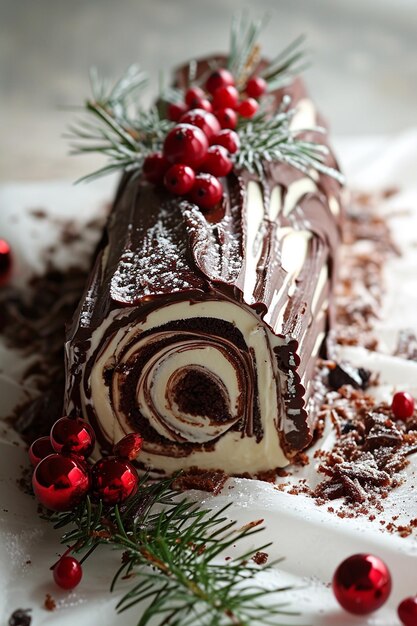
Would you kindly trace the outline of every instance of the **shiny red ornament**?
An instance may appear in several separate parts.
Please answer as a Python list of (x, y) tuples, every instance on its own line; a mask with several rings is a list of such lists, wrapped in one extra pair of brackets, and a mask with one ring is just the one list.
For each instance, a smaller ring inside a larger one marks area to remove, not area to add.
[(167, 108), (167, 116), (170, 121), (178, 122), (182, 116), (189, 109), (185, 103), (170, 103)]
[(398, 392), (393, 395), (392, 401), (391, 408), (395, 418), (398, 419), (405, 420), (409, 418), (413, 415), (414, 411), (415, 404), (414, 399), (408, 392)]
[(227, 150), (223, 146), (217, 145), (213, 145), (208, 150), (207, 156), (203, 164), (202, 168), (204, 171), (217, 177), (222, 177), (227, 175), (233, 169), (233, 164), (229, 157)]
[(217, 205), (222, 198), (223, 192), (223, 188), (219, 180), (211, 174), (202, 173), (198, 175), (197, 174), (195, 183), (190, 195), (191, 200), (202, 209), (210, 209)]
[(181, 164), (173, 164), (167, 171), (164, 178), (164, 187), (170, 192), (179, 195), (187, 194), (193, 187), (195, 180), (195, 172), (190, 166)]
[(382, 606), (389, 597), (392, 585), (390, 573), (384, 562), (377, 557), (369, 554), (357, 554), (348, 558), (341, 563), (334, 574), (332, 584), (334, 595), (342, 607), (347, 611), (354, 614), (363, 615), (373, 612)]
[(112, 505), (123, 502), (136, 491), (139, 481), (137, 472), (135, 468), (129, 461), (115, 457), (105, 457), (96, 462), (92, 471), (92, 486), (94, 495), (102, 499), (105, 504)]
[(417, 596), (405, 598), (399, 605), (397, 611), (400, 620), (404, 626), (417, 626)]
[(5, 285), (9, 280), (11, 274), (12, 262), (12, 257), (11, 248), (8, 242), (4, 239), (0, 239), (0, 287)]
[(90, 424), (84, 420), (77, 418), (73, 419), (66, 417), (62, 417), (53, 424), (50, 434), (50, 437), (52, 446), (57, 453), (65, 454), (73, 454), (85, 457), (89, 457), (93, 450), (95, 443), (95, 436), (94, 431)]
[(245, 90), (249, 97), (257, 99), (264, 94), (267, 88), (267, 82), (262, 77), (258, 76), (252, 76), (247, 82)]
[(80, 582), (82, 577), (82, 567), (79, 561), (73, 557), (69, 556), (62, 556), (53, 568), (53, 577), (56, 584), (63, 589), (68, 590), (74, 589)]
[(157, 152), (147, 156), (144, 161), (143, 166), (143, 173), (147, 181), (154, 184), (158, 184), (162, 183), (164, 175), (170, 164), (162, 153)]
[(255, 115), (258, 110), (259, 106), (257, 101), (253, 98), (249, 98), (244, 100), (239, 104), (238, 110), (239, 116), (250, 119)]
[(205, 92), (199, 87), (192, 87), (188, 89), (187, 90), (185, 94), (185, 103), (190, 107), (194, 107), (196, 106), (195, 102), (199, 100), (204, 99), (206, 96)]
[(191, 167), (195, 168), (202, 164), (207, 154), (208, 146), (208, 139), (204, 132), (196, 126), (184, 123), (180, 123), (173, 128), (167, 135), (164, 142), (164, 155), (171, 164), (176, 163), (182, 163)]
[(41, 504), (47, 508), (56, 511), (68, 511), (78, 505), (87, 494), (90, 488), (90, 478), (87, 466), (83, 460), (78, 457), (72, 456), (64, 456), (60, 454), (52, 454), (43, 459), (36, 467), (32, 479), (32, 483), (35, 495)]
[(227, 86), (235, 84), (234, 78), (230, 71), (223, 68), (219, 68), (211, 73), (206, 82), (205, 88), (210, 94), (214, 94), (215, 91), (221, 87)]
[(235, 111), (231, 108), (223, 108), (225, 109), (220, 109), (215, 112), (216, 116), (220, 124), (221, 128), (228, 129), (235, 129), (237, 125), (237, 115)]
[(115, 444), (113, 448), (113, 452), (114, 456), (126, 459), (130, 461), (134, 460), (138, 455), (142, 447), (143, 443), (143, 438), (139, 434), (135, 433), (129, 433)]
[(32, 443), (30, 447), (28, 452), (30, 461), (33, 467), (36, 467), (40, 461), (51, 454), (55, 452), (50, 441), (50, 437), (46, 436), (37, 439)]
[(180, 122), (193, 125), (201, 129), (210, 141), (213, 136), (220, 132), (221, 129), (220, 124), (216, 117), (212, 113), (200, 108), (195, 108), (185, 113), (181, 118)]
[(211, 143), (213, 144), (220, 145), (226, 148), (231, 155), (237, 152), (240, 146), (240, 140), (238, 135), (235, 131), (228, 129), (223, 129), (216, 135), (212, 138)]
[(229, 85), (218, 88), (215, 92), (214, 91), (212, 104), (215, 111), (219, 109), (229, 108), (236, 109), (238, 105), (239, 99), (239, 93), (237, 89), (233, 85)]

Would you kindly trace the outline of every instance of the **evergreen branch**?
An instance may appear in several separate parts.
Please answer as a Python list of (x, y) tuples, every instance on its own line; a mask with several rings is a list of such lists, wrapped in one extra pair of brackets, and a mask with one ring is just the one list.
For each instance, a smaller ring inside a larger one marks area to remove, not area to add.
[(303, 46), (305, 41), (305, 36), (301, 35), (288, 45), (289, 46), (276, 56), (260, 74), (267, 82), (270, 92), (282, 87), (289, 83), (294, 77), (306, 69), (309, 65), (307, 58), (306, 52)]
[(259, 58), (257, 53), (259, 50), (258, 38), (266, 20), (266, 15), (263, 19), (251, 20), (247, 12), (243, 12), (232, 19), (230, 49), (227, 65), (228, 68), (234, 76), (237, 84), (244, 82), (244, 80), (254, 67)]
[(263, 529), (258, 521), (236, 530), (236, 523), (227, 517), (228, 505), (214, 512), (187, 498), (181, 497), (173, 488), (174, 478), (151, 483), (146, 475), (141, 479), (137, 493), (121, 506), (105, 507), (100, 503), (94, 503), (88, 498), (71, 513), (53, 513), (50, 518), (56, 528), (70, 527), (61, 539), (64, 544), (75, 543), (73, 551), (90, 551), (101, 543), (109, 544), (122, 552), (122, 564), (115, 573), (111, 586), (112, 592), (121, 580), (132, 579), (134, 583), (117, 604), (117, 612), (123, 612), (141, 603), (146, 603), (141, 610), (138, 626), (146, 626), (151, 622), (159, 625), (182, 626), (251, 626), (255, 622), (278, 625), (277, 616), (296, 615), (287, 610), (285, 602), (276, 602), (275, 594), (288, 588), (265, 589), (253, 578), (260, 572), (275, 565), (260, 567), (251, 561), (255, 553), (269, 548), (270, 543), (246, 551), (225, 563), (219, 562), (235, 544), (249, 540)]
[(239, 168), (245, 168), (262, 178), (264, 177), (264, 162), (284, 162), (311, 176), (312, 170), (328, 175), (343, 184), (344, 178), (340, 171), (327, 165), (325, 161), (330, 150), (325, 145), (301, 138), (304, 132), (325, 132), (321, 127), (317, 127), (305, 129), (291, 129), (291, 122), (297, 109), (288, 109), (288, 100), (285, 99), (277, 113), (271, 117), (267, 118), (262, 115), (239, 124), (240, 149), (234, 156), (234, 163)]

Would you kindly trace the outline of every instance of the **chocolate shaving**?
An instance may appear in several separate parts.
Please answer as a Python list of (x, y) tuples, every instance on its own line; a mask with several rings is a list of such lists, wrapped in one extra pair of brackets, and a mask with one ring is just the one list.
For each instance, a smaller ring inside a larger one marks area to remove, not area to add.
[(182, 491), (193, 489), (210, 492), (217, 496), (223, 488), (228, 477), (226, 473), (220, 470), (218, 471), (205, 471), (195, 468), (183, 473), (174, 480), (173, 487), (176, 489)]
[(30, 615), (31, 609), (17, 609), (11, 615), (8, 622), (8, 626), (30, 626), (32, 619)]

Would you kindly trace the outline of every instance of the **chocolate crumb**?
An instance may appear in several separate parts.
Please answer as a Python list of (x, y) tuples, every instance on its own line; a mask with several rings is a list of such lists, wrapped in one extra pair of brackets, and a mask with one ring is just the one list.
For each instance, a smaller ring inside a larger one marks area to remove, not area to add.
[(223, 488), (228, 477), (226, 473), (221, 470), (215, 471), (207, 471), (195, 469), (191, 469), (188, 471), (183, 473), (175, 479), (173, 485), (174, 489), (182, 491), (191, 489), (195, 489), (212, 493), (217, 496)]
[(46, 610), (51, 612), (55, 610), (56, 608), (56, 603), (55, 601), (49, 593), (47, 593), (45, 597), (44, 605), (43, 605)]
[(252, 556), (252, 560), (258, 565), (264, 565), (267, 563), (268, 559), (268, 555), (266, 552), (258, 551)]
[(32, 619), (30, 615), (31, 609), (17, 609), (11, 615), (8, 622), (8, 626), (30, 626)]

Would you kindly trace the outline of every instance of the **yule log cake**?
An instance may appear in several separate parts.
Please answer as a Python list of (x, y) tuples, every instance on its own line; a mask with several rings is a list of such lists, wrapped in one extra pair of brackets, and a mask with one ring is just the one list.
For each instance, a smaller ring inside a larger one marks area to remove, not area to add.
[(95, 79), (93, 99), (87, 102), (87, 111), (97, 119), (95, 125), (75, 128), (80, 150), (90, 149), (89, 140), (102, 142), (98, 149), (111, 158), (104, 172), (121, 167), (124, 172), (83, 297), (69, 329), (66, 347), (67, 365), (66, 414), (83, 416), (93, 424), (101, 450), (108, 450), (128, 432), (139, 432), (144, 439), (139, 466), (165, 475), (187, 467), (253, 475), (287, 465), (311, 440), (315, 424), (313, 371), (332, 319), (332, 297), (341, 224), (341, 177), (314, 106), (299, 78), (292, 78), (302, 56), (298, 41), (269, 63), (260, 58), (258, 46), (246, 47), (234, 32), (230, 56), (194, 61), (175, 73), (175, 83), (150, 111), (130, 111), (130, 99), (143, 82), (143, 74), (132, 68), (114, 88), (106, 93)]

